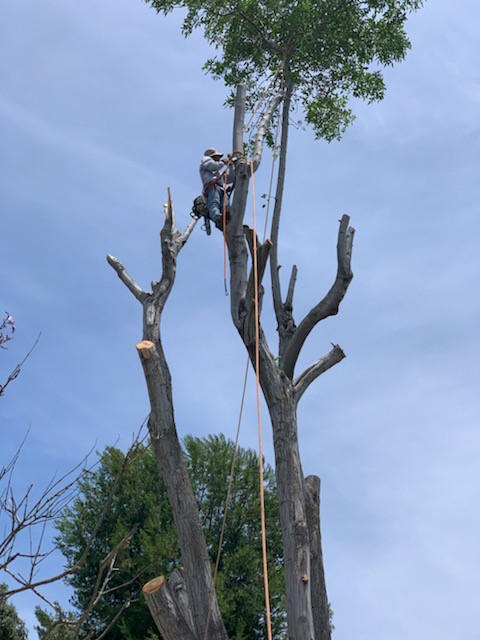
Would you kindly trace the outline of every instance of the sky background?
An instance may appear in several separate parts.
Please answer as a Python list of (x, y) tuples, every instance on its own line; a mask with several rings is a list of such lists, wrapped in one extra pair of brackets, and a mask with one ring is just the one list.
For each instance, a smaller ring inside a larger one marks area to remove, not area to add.
[[(286, 275), (294, 262), (299, 268), (295, 305), (297, 321), (326, 292), (335, 274), (335, 243), (339, 216), (347, 212), (356, 231), (353, 261), (354, 279), (339, 315), (322, 323), (308, 340), (301, 361), (306, 365), (329, 351), (331, 341), (341, 345), (349, 357), (319, 379), (302, 399), (299, 414), (299, 436), (305, 474), (317, 473), (322, 479), (322, 530), (329, 597), (334, 608), (335, 640), (478, 640), (480, 452), (479, 411), (478, 180), (480, 84), (478, 32), (480, 9), (476, 1), (431, 0), (407, 22), (413, 46), (405, 62), (386, 72), (387, 94), (381, 105), (354, 104), (357, 119), (339, 144), (314, 141), (311, 131), (292, 131), (279, 257)], [(192, 199), (199, 191), (198, 164), (203, 148), (213, 145), (229, 151), (232, 113), (222, 107), (225, 89), (200, 71), (208, 50), (199, 33), (185, 41), (179, 33), (180, 16), (160, 17), (139, 0), (24, 0), (2, 0), (0, 24), (0, 258), (1, 307), (16, 316), (16, 340), (0, 356), (2, 381), (42, 331), (39, 345), (0, 403), (1, 462), (8, 461), (29, 427), (30, 432), (14, 479), (19, 492), (31, 481), (40, 489), (54, 473), (67, 471), (88, 449), (115, 443), (125, 447), (149, 409), (135, 344), (141, 337), (141, 309), (104, 260), (106, 252), (117, 256), (143, 287), (160, 275), (159, 235), (167, 186), (171, 186), (179, 226), (186, 226)], [(163, 339), (173, 378), (177, 423), (180, 435), (224, 432), (233, 438), (246, 354), (233, 328), (223, 287), (223, 252), (221, 234), (206, 236), (198, 227), (179, 257), (177, 280), (163, 317)], [(241, 445), (256, 447), (254, 389), (250, 386), (249, 404), (241, 436)], [(13, 601), (31, 629), (35, 599), (27, 593)], [(267, 190), (269, 158), (257, 176), (256, 193)], [(264, 305), (264, 319), (273, 346), (276, 337), (269, 304)], [(264, 419), (266, 459), (273, 462), (270, 424)], [(67, 604), (68, 590), (57, 584), (47, 594)]]

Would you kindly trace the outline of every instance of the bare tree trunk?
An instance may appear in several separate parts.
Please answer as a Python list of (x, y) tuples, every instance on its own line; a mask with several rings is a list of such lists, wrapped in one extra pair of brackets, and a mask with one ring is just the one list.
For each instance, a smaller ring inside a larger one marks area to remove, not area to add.
[[(278, 362), (270, 351), (264, 334), (260, 326), (260, 382), (269, 411), (272, 425), (283, 545), (284, 549), (286, 603), (289, 640), (329, 640), (331, 635), (321, 546), (318, 492), (315, 482), (305, 483), (299, 453), (296, 412), (298, 401), (313, 380), (340, 361), (345, 355), (337, 344), (330, 352), (306, 369), (297, 379), (293, 379), (295, 365), (300, 351), (307, 336), (319, 321), (336, 312), (352, 278), (350, 263), (353, 235), (348, 216), (342, 216), (337, 247), (338, 267), (334, 284), (325, 297), (310, 311), (297, 329), (293, 317), (293, 293), (298, 269), (293, 267), (286, 299), (282, 303), (277, 260), (278, 230), (284, 182), (290, 101), (293, 87), (288, 85), (285, 96), (282, 122), (281, 165), (279, 172), (271, 238), (262, 245), (257, 241), (259, 272), (258, 291), (263, 295), (261, 284), (267, 257), (271, 260), (272, 290), (280, 337), (280, 356)], [(245, 213), (250, 172), (246, 163), (240, 161), (237, 166), (237, 183), (231, 210), (231, 220), (227, 228), (227, 242), (230, 266), (231, 310), (232, 319), (247, 349), (252, 363), (255, 368), (255, 339), (253, 285), (253, 268), (248, 275), (248, 247), (253, 258), (253, 231), (242, 225)], [(260, 165), (263, 139), (279, 100), (274, 96), (266, 109), (257, 133), (254, 171)], [(234, 142), (238, 145), (240, 128), (243, 124), (241, 115), (235, 114)], [(242, 92), (239, 87), (236, 102), (236, 110), (241, 109)]]
[(298, 442), (296, 411), (293, 386), (286, 376), (280, 374), (274, 389), (264, 389), (272, 424), (275, 455), (275, 465), (280, 511), (280, 517), (284, 552), (288, 631), (289, 638), (297, 640), (311, 640), (315, 638), (310, 584), (311, 578), (311, 555), (305, 496), (305, 485), (300, 458)]
[[(175, 279), (177, 255), (193, 229), (193, 222), (183, 235), (176, 230), (170, 193), (165, 222), (161, 234), (162, 264), (162, 276), (160, 282), (152, 282), (152, 293), (144, 292), (127, 273), (119, 261), (111, 256), (106, 258), (122, 281), (143, 306), (143, 340), (136, 345), (146, 380), (151, 410), (148, 424), (152, 443), (167, 492), (173, 515), (184, 567), (184, 589), (191, 612), (191, 624), (184, 620), (185, 605), (178, 602), (178, 589), (172, 589), (168, 582), (161, 581), (163, 588), (146, 590), (147, 598), (151, 613), (165, 640), (192, 640), (226, 640), (227, 636), (220, 613), (212, 579), (210, 560), (197, 505), (193, 492), (176, 429), (173, 406), (171, 376), (161, 343), (160, 328), (161, 315)], [(206, 634), (207, 619), (209, 620), (208, 629)]]

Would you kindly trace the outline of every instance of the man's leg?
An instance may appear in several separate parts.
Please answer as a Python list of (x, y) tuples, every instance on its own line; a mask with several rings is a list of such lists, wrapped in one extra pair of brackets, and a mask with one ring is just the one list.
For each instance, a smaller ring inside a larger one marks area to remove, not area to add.
[(209, 214), (210, 219), (215, 223), (222, 219), (223, 193), (223, 189), (217, 186), (209, 188), (207, 196), (207, 203)]

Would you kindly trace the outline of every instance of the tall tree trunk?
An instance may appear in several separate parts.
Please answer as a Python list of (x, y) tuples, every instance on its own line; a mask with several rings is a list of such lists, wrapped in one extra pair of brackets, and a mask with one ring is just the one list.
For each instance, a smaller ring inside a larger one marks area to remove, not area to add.
[[(286, 603), (289, 640), (329, 640), (331, 635), (321, 547), (318, 496), (315, 492), (316, 483), (305, 483), (300, 459), (297, 429), (297, 406), (300, 398), (313, 380), (340, 361), (345, 355), (338, 345), (308, 368), (294, 381), (294, 371), (300, 350), (306, 338), (319, 321), (336, 312), (352, 278), (350, 263), (353, 233), (348, 216), (342, 216), (337, 245), (337, 276), (329, 292), (304, 318), (297, 329), (293, 317), (293, 298), (297, 269), (293, 267), (285, 302), (282, 301), (277, 260), (278, 231), (284, 183), (288, 134), (288, 119), (293, 86), (288, 85), (283, 96), (282, 137), (278, 180), (271, 239), (262, 244), (257, 239), (258, 281), (257, 285), (261, 298), (263, 294), (261, 283), (267, 259), (271, 261), (272, 290), (280, 337), (280, 355), (277, 361), (270, 351), (260, 325), (260, 349), (259, 378), (272, 423), (281, 524), (284, 550)], [(227, 228), (227, 242), (230, 266), (231, 308), (232, 319), (247, 349), (252, 363), (255, 368), (255, 321), (253, 293), (253, 269), (248, 273), (248, 247), (253, 260), (254, 252), (253, 231), (242, 225), (245, 213), (251, 168), (243, 160), (237, 163), (237, 182), (231, 210), (231, 220)], [(273, 96), (261, 119), (256, 139), (253, 170), (260, 164), (264, 136), (278, 102), (277, 97)], [(238, 112), (244, 92), (239, 88), (237, 92), (234, 140), (237, 147), (242, 124), (242, 112)]]
[[(152, 293), (143, 291), (116, 258), (107, 255), (108, 261), (122, 281), (143, 306), (143, 339), (136, 345), (144, 372), (150, 404), (149, 430), (152, 444), (167, 492), (173, 515), (184, 568), (183, 572), (174, 574), (168, 581), (162, 578), (145, 586), (145, 595), (152, 615), (165, 640), (227, 640), (227, 635), (219, 609), (213, 583), (210, 560), (200, 517), (178, 436), (174, 416), (171, 376), (161, 343), (160, 324), (163, 310), (175, 280), (177, 256), (193, 229), (193, 222), (182, 235), (176, 228), (170, 192), (165, 222), (161, 232), (162, 274), (160, 282), (152, 282)], [(188, 608), (190, 615), (184, 615)]]
[(313, 640), (315, 636), (310, 585), (311, 579), (311, 566), (310, 543), (305, 496), (305, 483), (300, 458), (297, 429), (296, 406), (292, 382), (281, 372), (273, 389), (264, 383), (264, 390), (272, 425), (275, 456), (275, 468), (280, 509), (280, 518), (284, 553), (288, 632), (290, 640)]

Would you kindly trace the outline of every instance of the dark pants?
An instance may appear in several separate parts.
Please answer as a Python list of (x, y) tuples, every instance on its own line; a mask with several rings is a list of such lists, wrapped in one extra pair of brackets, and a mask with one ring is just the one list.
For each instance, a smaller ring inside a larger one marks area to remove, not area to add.
[(209, 217), (214, 223), (222, 220), (223, 216), (223, 211), (225, 197), (227, 199), (226, 202), (228, 208), (228, 196), (225, 195), (223, 187), (224, 186), (216, 185), (209, 188), (207, 194), (207, 205), (209, 213)]

